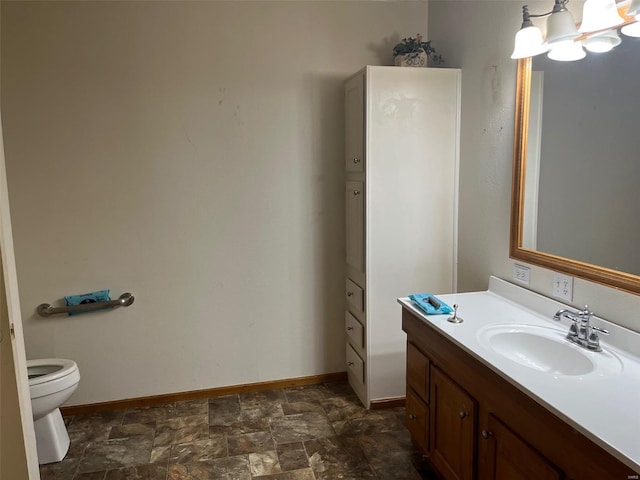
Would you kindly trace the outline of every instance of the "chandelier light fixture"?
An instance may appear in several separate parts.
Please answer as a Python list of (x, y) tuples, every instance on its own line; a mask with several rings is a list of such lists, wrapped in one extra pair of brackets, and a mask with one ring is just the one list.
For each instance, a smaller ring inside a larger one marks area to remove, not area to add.
[[(523, 6), (523, 21), (520, 30), (516, 33), (514, 50), (511, 56), (512, 59), (526, 58), (546, 53), (550, 59), (561, 61), (573, 61), (583, 59), (586, 55), (585, 49), (590, 52), (601, 53), (610, 51), (621, 43), (617, 30), (621, 27), (621, 33), (628, 36), (640, 37), (640, 0), (626, 0), (617, 5), (615, 0), (585, 0), (583, 7), (582, 21), (578, 29), (573, 16), (566, 6), (569, 0), (555, 0), (551, 11), (540, 14), (530, 14), (527, 4)], [(543, 37), (542, 31), (533, 23), (532, 18), (541, 18), (546, 16), (546, 37)], [(627, 3), (626, 18), (619, 14), (619, 7)]]
[(621, 32), (625, 35), (632, 37), (640, 37), (640, 0), (633, 0), (630, 5), (625, 15), (634, 17), (635, 22), (626, 25), (622, 27)]

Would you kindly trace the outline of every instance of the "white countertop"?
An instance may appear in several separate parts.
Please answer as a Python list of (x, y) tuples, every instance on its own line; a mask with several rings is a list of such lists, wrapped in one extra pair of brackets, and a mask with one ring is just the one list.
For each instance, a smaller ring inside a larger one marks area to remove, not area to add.
[(569, 344), (597, 363), (600, 355), (619, 361), (619, 373), (598, 372), (585, 375), (561, 375), (538, 371), (520, 364), (496, 352), (480, 340), (480, 333), (490, 325), (506, 324), (533, 325), (555, 329), (565, 335), (569, 328), (570, 320), (553, 321), (552, 316), (560, 308), (576, 309), (491, 276), (489, 291), (444, 295), (433, 294), (449, 305), (458, 304), (458, 315), (464, 319), (463, 323), (457, 324), (446, 321), (452, 315), (428, 315), (414, 305), (408, 297), (398, 299), (399, 303), (436, 328), (458, 346), (482, 362), (513, 385), (557, 415), (629, 467), (640, 472), (640, 339), (640, 334), (595, 317), (591, 324), (608, 329), (611, 335), (600, 337), (603, 352), (594, 352)]

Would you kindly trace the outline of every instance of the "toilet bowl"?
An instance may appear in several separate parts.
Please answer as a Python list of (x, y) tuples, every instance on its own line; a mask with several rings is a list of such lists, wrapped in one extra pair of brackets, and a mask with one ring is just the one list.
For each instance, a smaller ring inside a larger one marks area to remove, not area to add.
[(48, 359), (27, 360), (30, 394), (36, 438), (37, 450), (39, 464), (58, 462), (63, 459), (69, 448), (70, 440), (59, 407), (68, 400), (77, 387), (80, 379), (80, 374), (76, 363), (71, 360), (48, 358)]

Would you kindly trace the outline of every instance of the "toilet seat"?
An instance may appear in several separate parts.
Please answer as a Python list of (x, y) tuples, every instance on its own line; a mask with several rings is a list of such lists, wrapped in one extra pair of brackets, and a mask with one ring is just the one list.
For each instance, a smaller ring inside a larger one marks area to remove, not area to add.
[[(27, 360), (27, 367), (30, 378), (29, 379), (29, 385), (37, 385), (45, 382), (54, 380), (69, 374), (74, 370), (77, 370), (77, 366), (74, 361), (65, 359), (48, 358), (46, 359), (41, 359)], [(35, 373), (37, 376), (33, 377), (31, 376)]]
[(41, 359), (27, 360), (27, 368), (30, 379), (28, 381), (32, 399), (51, 394), (53, 392), (63, 390), (76, 384), (79, 379), (79, 373), (77, 365), (74, 361), (66, 359), (46, 358), (48, 359)]
[(46, 358), (40, 359), (27, 360), (27, 372), (30, 377), (28, 381), (34, 425), (38, 463), (42, 465), (61, 461), (69, 451), (70, 439), (64, 421), (59, 408), (69, 399), (76, 389), (80, 380), (79, 368), (74, 361), (66, 359)]

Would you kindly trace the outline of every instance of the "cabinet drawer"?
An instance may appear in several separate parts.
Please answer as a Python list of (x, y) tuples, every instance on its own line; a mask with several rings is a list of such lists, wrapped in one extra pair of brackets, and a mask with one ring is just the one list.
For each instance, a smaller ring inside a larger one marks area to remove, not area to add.
[(405, 423), (410, 433), (412, 438), (416, 444), (424, 453), (428, 453), (429, 431), (429, 408), (411, 388), (407, 388), (405, 416)]
[(409, 342), (407, 344), (407, 384), (421, 397), (424, 402), (429, 403), (429, 385), (430, 361), (416, 346)]
[(348, 304), (360, 312), (364, 312), (364, 290), (355, 283), (349, 279), (346, 279), (345, 293)]
[(348, 343), (346, 346), (346, 354), (347, 368), (349, 373), (353, 375), (358, 382), (364, 384), (364, 362), (351, 346)]
[(345, 311), (345, 327), (347, 336), (350, 342), (357, 348), (364, 349), (364, 328), (360, 322), (352, 315), (347, 311)]

